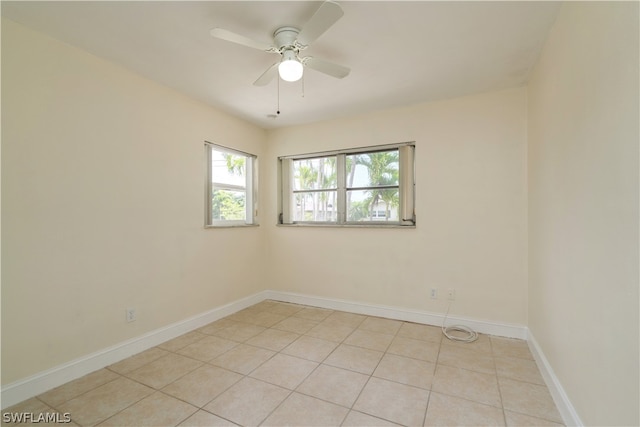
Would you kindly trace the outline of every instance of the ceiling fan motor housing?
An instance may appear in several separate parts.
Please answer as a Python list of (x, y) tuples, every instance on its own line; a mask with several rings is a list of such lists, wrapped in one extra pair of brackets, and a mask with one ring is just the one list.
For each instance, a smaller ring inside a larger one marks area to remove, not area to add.
[(300, 30), (294, 27), (285, 26), (277, 29), (274, 33), (274, 40), (275, 44), (280, 52), (281, 53), (286, 50), (295, 50), (297, 54), (301, 47), (297, 42), (297, 38)]

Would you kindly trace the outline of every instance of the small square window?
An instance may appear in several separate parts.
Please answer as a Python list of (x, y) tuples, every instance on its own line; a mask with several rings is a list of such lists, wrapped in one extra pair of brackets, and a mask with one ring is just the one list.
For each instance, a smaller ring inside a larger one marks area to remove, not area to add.
[(205, 226), (215, 227), (219, 226), (223, 227), (234, 226), (257, 225), (257, 156), (210, 143), (205, 143), (207, 159), (207, 177)]

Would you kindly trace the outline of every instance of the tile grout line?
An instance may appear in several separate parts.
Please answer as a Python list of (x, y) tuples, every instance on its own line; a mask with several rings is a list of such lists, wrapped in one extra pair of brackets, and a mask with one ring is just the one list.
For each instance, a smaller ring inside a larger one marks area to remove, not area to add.
[(491, 348), (492, 359), (494, 367), (496, 374), (496, 383), (498, 390), (499, 398), (500, 396), (501, 409), (503, 420), (505, 427), (507, 423), (504, 401), (502, 394), (502, 388), (501, 388), (498, 376), (498, 371), (496, 362), (495, 358), (494, 345), (491, 339), (489, 339), (490, 348)]
[(429, 395), (427, 401), (427, 405), (423, 419), (423, 426), (426, 424), (427, 416), (429, 409), (429, 405), (431, 402), (432, 396), (434, 392), (433, 387), (436, 377), (436, 373), (438, 366), (443, 343), (443, 334), (441, 329), (440, 332), (440, 341), (438, 345), (438, 351), (434, 365), (433, 377), (430, 386), (429, 391)]

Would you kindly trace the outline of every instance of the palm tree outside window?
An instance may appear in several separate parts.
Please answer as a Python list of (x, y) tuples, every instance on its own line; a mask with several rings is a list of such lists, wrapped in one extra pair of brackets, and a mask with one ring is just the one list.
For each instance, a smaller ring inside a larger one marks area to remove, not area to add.
[(294, 156), (279, 157), (280, 175), (282, 186), (279, 223), (285, 225), (367, 225), (415, 226), (414, 199), (414, 179), (413, 162), (415, 143), (400, 144)]

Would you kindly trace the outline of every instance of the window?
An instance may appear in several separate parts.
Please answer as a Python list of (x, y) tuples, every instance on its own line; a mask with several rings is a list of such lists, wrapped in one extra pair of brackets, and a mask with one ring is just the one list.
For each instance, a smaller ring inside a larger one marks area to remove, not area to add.
[(337, 195), (336, 156), (328, 157), (313, 158), (293, 161), (294, 182), (292, 191), (294, 200), (294, 221), (310, 221), (333, 222), (337, 221)]
[(411, 226), (415, 225), (414, 203), (414, 143), (405, 143), (392, 145), (292, 156), (279, 157), (281, 190), (279, 224), (316, 225), (368, 225)]
[(205, 226), (234, 226), (257, 225), (257, 156), (206, 142), (205, 147), (207, 159), (206, 205)]

